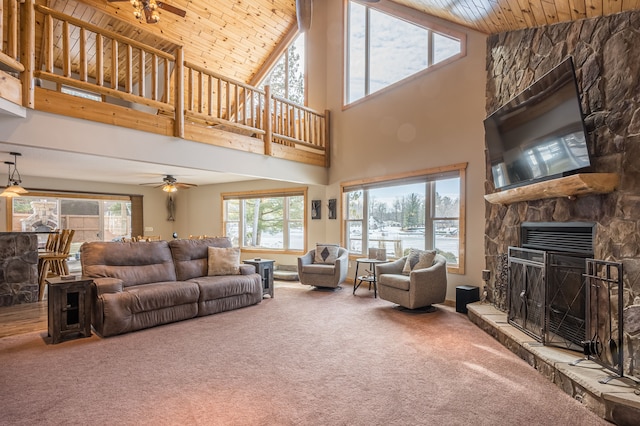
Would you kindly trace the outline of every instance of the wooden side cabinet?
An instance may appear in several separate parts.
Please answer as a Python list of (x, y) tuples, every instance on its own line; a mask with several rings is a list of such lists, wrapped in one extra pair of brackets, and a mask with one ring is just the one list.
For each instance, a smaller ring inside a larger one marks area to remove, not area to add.
[(244, 263), (252, 265), (256, 268), (256, 272), (262, 277), (263, 289), (263, 295), (268, 294), (272, 299), (274, 296), (274, 287), (273, 276), (275, 260), (259, 259), (249, 259), (244, 261)]
[(88, 278), (78, 277), (74, 280), (63, 280), (58, 277), (47, 279), (48, 289), (48, 334), (54, 344), (58, 343), (68, 338), (85, 337), (91, 337), (91, 311), (90, 286), (93, 280)]

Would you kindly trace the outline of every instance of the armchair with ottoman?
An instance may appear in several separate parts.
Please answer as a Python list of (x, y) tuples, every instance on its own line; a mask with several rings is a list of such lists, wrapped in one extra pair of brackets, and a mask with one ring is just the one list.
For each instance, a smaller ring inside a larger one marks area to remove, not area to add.
[(345, 281), (348, 270), (348, 251), (336, 244), (317, 244), (315, 249), (310, 250), (303, 256), (298, 258), (298, 273), (301, 284), (313, 286), (320, 288), (338, 288), (341, 283)]
[(410, 310), (422, 308), (426, 310), (432, 310), (431, 305), (445, 302), (447, 288), (446, 259), (433, 251), (425, 251), (412, 249), (409, 255), (392, 262), (375, 265), (376, 269), (378, 292), (380, 298), (397, 304)]

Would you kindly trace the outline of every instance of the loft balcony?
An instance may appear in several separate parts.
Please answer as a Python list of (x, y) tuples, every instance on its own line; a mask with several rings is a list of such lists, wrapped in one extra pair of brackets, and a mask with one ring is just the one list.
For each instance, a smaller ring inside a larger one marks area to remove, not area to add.
[(31, 0), (0, 0), (0, 37), (0, 98), (21, 107), (139, 130), (160, 135), (177, 137), (206, 144), (215, 145), (328, 168), (329, 150), (329, 111), (319, 112), (271, 94), (268, 85), (262, 90), (210, 70), (204, 65), (185, 60), (185, 47), (155, 35), (153, 45), (125, 36), (137, 34), (132, 24), (122, 21), (118, 26), (118, 33), (38, 4)]

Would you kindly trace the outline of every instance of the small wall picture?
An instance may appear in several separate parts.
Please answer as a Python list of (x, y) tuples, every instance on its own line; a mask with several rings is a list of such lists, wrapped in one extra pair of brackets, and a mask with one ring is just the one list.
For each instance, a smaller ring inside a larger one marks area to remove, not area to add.
[(336, 219), (337, 217), (337, 200), (335, 199), (329, 199), (328, 202), (328, 219)]
[(314, 219), (321, 219), (321, 200), (312, 200), (311, 205), (311, 218)]

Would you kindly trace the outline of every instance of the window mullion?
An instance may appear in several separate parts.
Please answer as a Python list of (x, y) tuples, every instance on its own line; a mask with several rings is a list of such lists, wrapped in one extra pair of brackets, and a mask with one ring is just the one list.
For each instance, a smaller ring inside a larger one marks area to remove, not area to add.
[(435, 181), (425, 183), (425, 190), (426, 191), (425, 198), (425, 248), (430, 249), (435, 249), (434, 226), (435, 204)]
[(434, 35), (433, 31), (429, 30), (428, 31), (428, 36), (427, 41), (428, 39), (427, 50), (427, 67), (431, 67), (433, 64), (434, 59), (433, 50), (433, 43)]
[(370, 94), (370, 39), (371, 41), (370, 32), (370, 8), (366, 6), (365, 21), (365, 79), (364, 83), (365, 83), (364, 91), (366, 96)]

